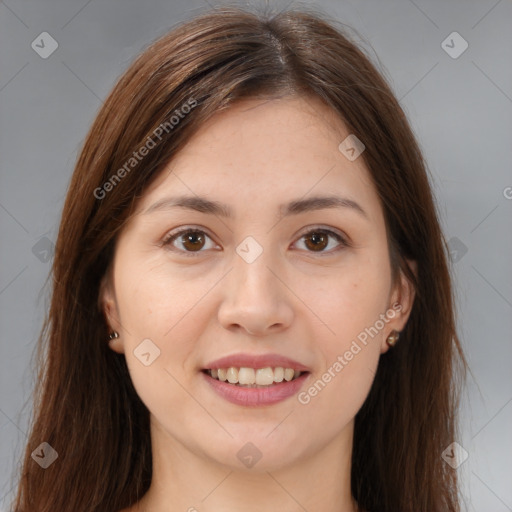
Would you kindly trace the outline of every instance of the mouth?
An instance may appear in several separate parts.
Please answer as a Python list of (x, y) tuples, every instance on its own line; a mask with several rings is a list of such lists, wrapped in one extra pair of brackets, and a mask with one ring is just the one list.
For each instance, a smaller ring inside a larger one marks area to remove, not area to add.
[(294, 381), (307, 372), (291, 368), (286, 368), (281, 366), (273, 367), (256, 368), (244, 367), (232, 367), (206, 369), (202, 371), (213, 379), (239, 387), (254, 388), (267, 388), (279, 383)]
[(311, 374), (310, 368), (289, 358), (275, 354), (252, 355), (248, 354), (237, 354), (219, 359), (209, 363), (201, 371), (206, 382), (216, 395), (227, 401), (237, 405), (254, 407), (271, 405), (285, 400), (298, 393)]

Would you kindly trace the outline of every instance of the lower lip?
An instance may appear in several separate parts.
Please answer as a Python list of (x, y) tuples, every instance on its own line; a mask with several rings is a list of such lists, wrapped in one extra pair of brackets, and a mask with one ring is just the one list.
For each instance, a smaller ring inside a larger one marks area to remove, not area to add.
[(291, 381), (284, 381), (280, 383), (276, 383), (266, 388), (257, 388), (243, 387), (227, 383), (213, 378), (206, 373), (202, 372), (203, 376), (216, 393), (228, 401), (237, 405), (256, 407), (270, 405), (280, 402), (298, 393), (309, 373), (304, 373), (297, 378)]

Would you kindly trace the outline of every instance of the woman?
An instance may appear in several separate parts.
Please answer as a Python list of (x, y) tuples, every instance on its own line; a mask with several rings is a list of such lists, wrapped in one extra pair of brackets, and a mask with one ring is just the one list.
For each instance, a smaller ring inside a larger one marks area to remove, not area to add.
[(142, 512), (236, 510), (440, 512), (459, 510), (456, 473), (440, 455), (456, 439), (457, 371), (466, 367), (456, 332), (446, 246), (438, 220), (423, 158), (407, 121), (389, 86), (353, 42), (322, 15), (293, 10), (270, 17), (226, 6), (184, 23), (148, 48), (126, 71), (101, 109), (87, 137), (70, 184), (55, 252), (52, 303), (39, 346), (41, 372), (34, 419), (14, 508), (17, 512), (70, 511)]

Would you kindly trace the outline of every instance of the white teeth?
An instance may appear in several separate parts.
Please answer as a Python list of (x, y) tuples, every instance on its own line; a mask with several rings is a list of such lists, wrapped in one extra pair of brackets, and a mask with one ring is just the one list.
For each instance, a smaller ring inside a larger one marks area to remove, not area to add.
[(238, 368), (234, 367), (227, 368), (211, 369), (210, 372), (211, 377), (224, 382), (227, 381), (232, 384), (237, 384), (243, 386), (269, 386), (275, 383), (280, 383), (284, 380), (288, 382), (299, 377), (302, 372), (289, 368), (277, 367), (273, 368), (269, 367), (256, 369), (245, 367)]
[(290, 381), (293, 379), (294, 375), (294, 370), (289, 368), (286, 368), (284, 371), (284, 378), (286, 381)]
[(274, 381), (278, 383), (283, 381), (284, 377), (284, 369), (281, 367), (276, 367), (274, 370)]
[(238, 383), (238, 369), (233, 367), (231, 367), (227, 369), (227, 379), (231, 384), (235, 384)]
[(261, 369), (257, 369), (256, 374), (256, 384), (259, 385), (269, 385), (273, 383), (274, 381), (274, 374), (273, 369), (269, 367)]
[(249, 368), (241, 367), (238, 373), (238, 383), (242, 385), (251, 385), (258, 381), (257, 380), (255, 375), (255, 371), (253, 368)]

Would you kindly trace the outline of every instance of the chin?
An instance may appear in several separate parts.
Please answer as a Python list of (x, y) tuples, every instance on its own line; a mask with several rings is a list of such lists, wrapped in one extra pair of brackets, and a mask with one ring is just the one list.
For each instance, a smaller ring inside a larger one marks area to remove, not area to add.
[[(232, 432), (234, 438), (218, 440), (212, 440), (212, 444), (209, 443), (204, 452), (207, 457), (219, 464), (226, 466), (232, 471), (242, 471), (255, 473), (280, 470), (297, 462), (308, 449), (305, 439), (298, 439), (290, 437), (289, 432), (283, 431), (283, 436), (279, 436), (276, 432), (269, 435), (270, 429), (264, 433), (256, 433), (251, 429), (242, 432), (240, 428), (238, 432)], [(217, 444), (217, 449), (212, 452), (212, 445)], [(301, 446), (300, 452), (296, 447)]]

